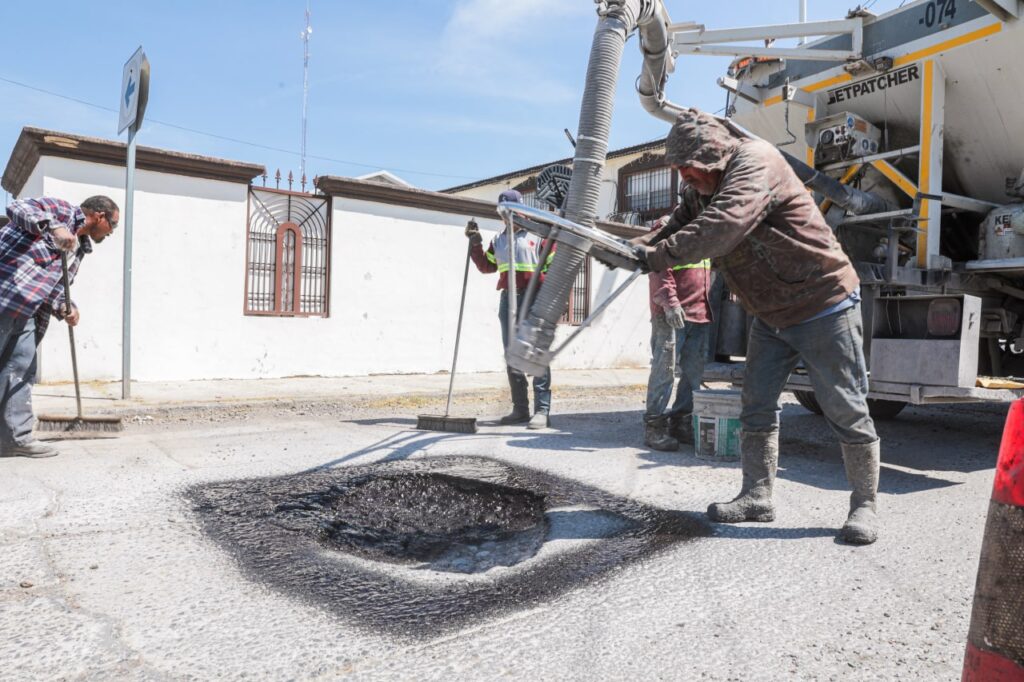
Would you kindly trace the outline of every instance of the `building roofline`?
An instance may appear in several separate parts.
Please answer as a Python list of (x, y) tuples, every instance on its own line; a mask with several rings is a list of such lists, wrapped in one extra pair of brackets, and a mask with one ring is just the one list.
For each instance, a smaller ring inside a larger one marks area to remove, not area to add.
[[(375, 182), (336, 176), (319, 176), (316, 180), (316, 189), (331, 196), (361, 200), (473, 217), (498, 219), (495, 202), (465, 197), (454, 196), (448, 193), (386, 185)], [(633, 237), (646, 233), (646, 228), (637, 228), (626, 224), (604, 221), (597, 221), (596, 226), (606, 232), (625, 238)]]
[[(6, 166), (0, 185), (13, 195), (18, 196), (42, 156), (58, 157), (122, 167), (126, 165), (127, 147), (125, 143), (105, 139), (24, 126)], [(136, 154), (136, 168), (144, 170), (247, 184), (254, 178), (265, 173), (265, 166), (150, 147), (138, 146)]]
[[(469, 183), (440, 190), (444, 193), (455, 193), (508, 180), (520, 176), (534, 174), (553, 164), (571, 165), (573, 157), (553, 161), (487, 178)], [(609, 152), (605, 158), (609, 159), (664, 147), (664, 137), (656, 140), (615, 150)]]

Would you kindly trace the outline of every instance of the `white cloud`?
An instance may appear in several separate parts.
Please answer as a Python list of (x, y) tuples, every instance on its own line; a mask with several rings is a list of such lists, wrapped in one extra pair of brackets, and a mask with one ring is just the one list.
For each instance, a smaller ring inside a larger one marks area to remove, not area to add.
[(577, 97), (575, 86), (561, 82), (545, 74), (545, 65), (552, 55), (549, 45), (558, 45), (558, 34), (566, 22), (585, 21), (587, 16), (596, 17), (592, 4), (573, 0), (463, 0), (457, 4), (442, 33), (436, 65), (437, 74), (455, 87), (470, 94), (534, 102), (569, 101)]

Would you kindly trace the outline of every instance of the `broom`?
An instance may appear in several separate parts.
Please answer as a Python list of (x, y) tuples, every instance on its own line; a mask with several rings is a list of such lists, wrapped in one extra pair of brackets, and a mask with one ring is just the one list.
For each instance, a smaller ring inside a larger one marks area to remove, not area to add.
[[(45, 432), (117, 432), (123, 430), (122, 420), (118, 417), (83, 417), (73, 326), (68, 326), (77, 408), (77, 416), (71, 418), (62, 416), (42, 415), (37, 418), (37, 430)], [(70, 315), (72, 311), (70, 293), (68, 269), (66, 252), (61, 251), (65, 304), (65, 316)]]
[(472, 247), (472, 242), (469, 242), (466, 258), (454, 353), (446, 406), (444, 415), (419, 415), (416, 428), (426, 430), (442, 431), (458, 433), (477, 433), (476, 418), (460, 417), (453, 417), (449, 416), (452, 398), (452, 394), (459, 349), (459, 345), (468, 278), (468, 273)]

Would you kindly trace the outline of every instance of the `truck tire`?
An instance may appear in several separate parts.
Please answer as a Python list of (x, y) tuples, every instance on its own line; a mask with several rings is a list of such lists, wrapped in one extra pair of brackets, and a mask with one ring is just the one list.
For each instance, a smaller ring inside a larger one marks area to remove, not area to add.
[(883, 421), (895, 418), (908, 404), (904, 401), (897, 401), (881, 399), (869, 399), (867, 400), (869, 411), (873, 419)]
[(823, 411), (812, 391), (793, 391), (793, 394), (799, 404), (809, 411), (819, 415), (823, 415)]
[[(869, 412), (874, 420), (884, 421), (895, 418), (906, 406), (907, 402), (879, 399), (869, 399), (867, 400)], [(824, 413), (812, 391), (793, 391), (794, 396), (799, 404), (809, 411), (819, 415)]]

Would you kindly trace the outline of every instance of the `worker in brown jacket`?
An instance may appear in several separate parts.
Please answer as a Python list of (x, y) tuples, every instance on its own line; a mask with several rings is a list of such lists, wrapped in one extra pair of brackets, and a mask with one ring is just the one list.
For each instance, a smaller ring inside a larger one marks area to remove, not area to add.
[(750, 333), (742, 397), (741, 434), (742, 489), (734, 501), (709, 505), (708, 517), (726, 523), (775, 520), (772, 492), (778, 461), (779, 396), (792, 370), (802, 360), (827, 420), (840, 439), (847, 477), (853, 491), (841, 538), (855, 544), (869, 544), (877, 539), (876, 498), (881, 447), (866, 403), (868, 384), (862, 345), (863, 331), (860, 309), (859, 278), (804, 185), (773, 144), (739, 135), (713, 116), (691, 109), (680, 114), (666, 139), (666, 161), (679, 172), (686, 185), (682, 201), (663, 230), (637, 238), (638, 252), (653, 272), (709, 258), (754, 320)]

